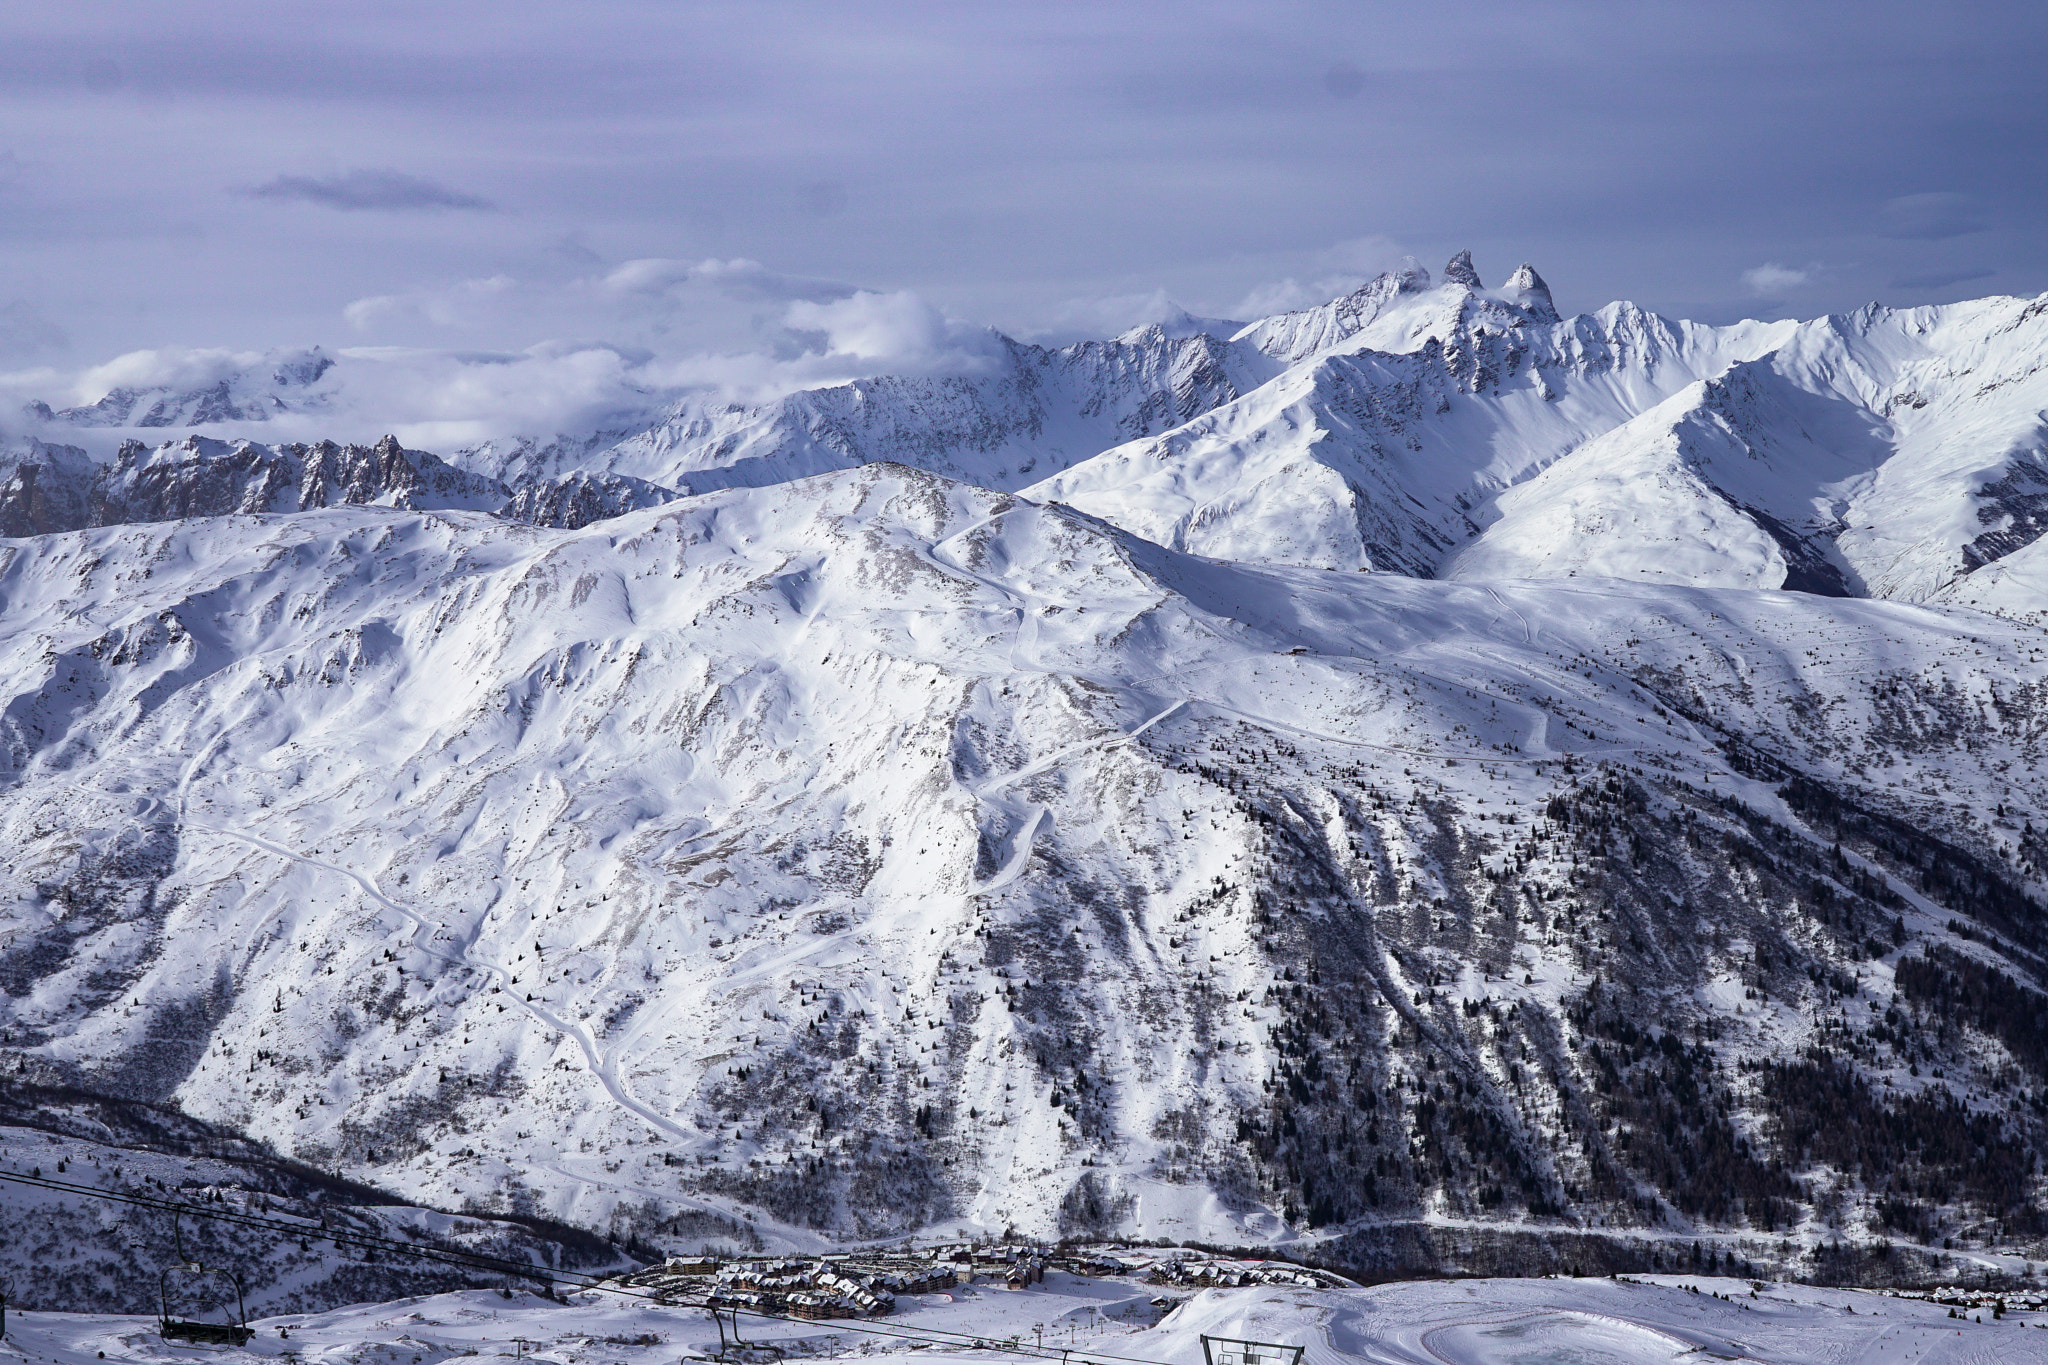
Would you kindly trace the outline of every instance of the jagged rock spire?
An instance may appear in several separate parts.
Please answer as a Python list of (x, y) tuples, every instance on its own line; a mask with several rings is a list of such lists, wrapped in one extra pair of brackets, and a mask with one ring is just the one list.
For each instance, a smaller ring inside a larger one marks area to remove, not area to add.
[(1525, 262), (1509, 278), (1503, 285), (1503, 292), (1540, 321), (1554, 322), (1560, 319), (1546, 283), (1531, 265)]
[(1450, 260), (1444, 268), (1443, 275), (1447, 282), (1458, 284), (1476, 290), (1484, 288), (1473, 264), (1470, 249), (1460, 249)]

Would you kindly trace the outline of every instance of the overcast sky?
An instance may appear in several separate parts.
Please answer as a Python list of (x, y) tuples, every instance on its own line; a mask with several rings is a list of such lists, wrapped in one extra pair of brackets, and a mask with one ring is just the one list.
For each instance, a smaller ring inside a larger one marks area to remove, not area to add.
[[(1488, 284), (1532, 260), (1569, 313), (1624, 296), (1660, 311), (1714, 321), (2047, 290), (2048, 5), (1851, 3), (1147, 4), (430, 3), (70, 3), (8, 6), (0, 31), (0, 370), (65, 380), (133, 350), (395, 347), (511, 352), (603, 342), (624, 354), (788, 358), (792, 305), (842, 348), (942, 347), (959, 321), (1051, 339), (1116, 331), (1172, 299), (1201, 314), (1238, 316), (1333, 294), (1411, 251), (1431, 267), (1469, 246)], [(830, 313), (855, 288), (889, 299), (881, 320)]]

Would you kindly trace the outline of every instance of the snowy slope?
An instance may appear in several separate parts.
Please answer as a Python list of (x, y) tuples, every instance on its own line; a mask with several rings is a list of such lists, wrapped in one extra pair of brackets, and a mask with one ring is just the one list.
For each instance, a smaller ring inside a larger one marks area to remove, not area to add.
[(1675, 396), (1496, 499), (1500, 520), (1446, 568), (1453, 577), (1562, 576), (1588, 572), (1688, 578), (1697, 570), (1721, 581), (1919, 599), (2038, 536), (2048, 481), (2041, 410), (2045, 310), (2021, 299), (1894, 313), (1878, 310), (1801, 326), (1788, 343)]
[(1766, 347), (1789, 329), (1749, 324), (1721, 330), (1665, 321), (1624, 304), (1560, 323), (1457, 282), (1426, 289), (1409, 276), (1389, 307), (1364, 321), (1336, 303), (1332, 324), (1299, 322), (1279, 335), (1312, 350), (1258, 390), (1159, 437), (1129, 443), (1024, 490), (1028, 496), (1066, 502), (1161, 542), (1198, 553), (1340, 569), (1367, 568), (1427, 576), (1494, 518), (1493, 497), (1534, 477), (1562, 456)]
[[(1844, 1359), (1875, 1365), (2026, 1365), (2048, 1358), (2041, 1313), (2013, 1310), (2000, 1320), (1980, 1307), (1959, 1321), (1940, 1303), (1840, 1289), (1817, 1289), (1707, 1275), (1405, 1283), (1346, 1290), (1255, 1288), (1205, 1291), (1172, 1301), (1162, 1321), (1147, 1286), (1130, 1278), (1090, 1279), (1053, 1271), (1042, 1286), (1015, 1293), (988, 1284), (899, 1300), (899, 1311), (878, 1323), (741, 1320), (747, 1339), (791, 1357), (877, 1361), (979, 1362), (995, 1358), (1107, 1358), (1147, 1365), (1204, 1365), (1203, 1335), (1301, 1347), (1303, 1365), (1526, 1365), (1566, 1359), (1604, 1365), (1668, 1365), (1709, 1356), (1797, 1365), (1831, 1365)], [(245, 1348), (211, 1348), (236, 1365), (289, 1353), (306, 1360), (384, 1365), (503, 1355), (562, 1365), (648, 1365), (718, 1352), (721, 1338), (704, 1313), (595, 1289), (558, 1304), (528, 1292), (447, 1294), (260, 1319), (258, 1337)], [(158, 1363), (193, 1358), (189, 1348), (166, 1347), (147, 1318), (15, 1311), (0, 1359), (86, 1365), (102, 1360)]]
[[(571, 532), (512, 525), (480, 513), (362, 508), (126, 526), (7, 542), (0, 553), (7, 901), (0, 907), (1, 1069), (177, 1105), (299, 1157), (439, 1205), (538, 1211), (663, 1239), (744, 1223), (785, 1246), (933, 1228), (1106, 1229), (1240, 1241), (1372, 1237), (1400, 1222), (1470, 1221), (1538, 1236), (1565, 1223), (1695, 1237), (1701, 1227), (1876, 1230), (1912, 1213), (1920, 1236), (1974, 1237), (2032, 1190), (1983, 1175), (2039, 1143), (2030, 1045), (1982, 1008), (1926, 1033), (1898, 1021), (1971, 963), (2027, 974), (2043, 952), (2040, 631), (1968, 611), (1650, 583), (1472, 584), (1226, 563), (1159, 548), (1082, 515), (880, 463), (795, 483), (690, 498)], [(1809, 1046), (1855, 1041), (1821, 1086), (1878, 1085), (1911, 1124), (1952, 1089), (1980, 1107), (1972, 1157), (1902, 1157), (1905, 1192), (1861, 1182), (1833, 1149), (1792, 1147)], [(1658, 1138), (1626, 1096), (1684, 1086), (1686, 1123), (1728, 1134), (1730, 1173)]]
[[(16, 1093), (6, 1107), (35, 1102), (37, 1128), (0, 1122), (0, 1171), (39, 1175), (65, 1184), (180, 1204), (192, 1214), (85, 1197), (76, 1192), (0, 1181), (0, 1273), (11, 1310), (31, 1305), (155, 1315), (164, 1267), (192, 1260), (237, 1274), (250, 1312), (270, 1314), (488, 1284), (502, 1273), (432, 1259), (364, 1254), (361, 1244), (340, 1253), (324, 1233), (394, 1240), (413, 1247), (591, 1274), (612, 1273), (624, 1259), (617, 1247), (586, 1231), (411, 1207), (165, 1111), (52, 1092)], [(278, 1220), (290, 1231), (254, 1228), (205, 1216), (217, 1212)], [(177, 1287), (222, 1292), (222, 1278), (172, 1276)]]
[(1533, 478), (1499, 493), (1490, 508), (1499, 518), (1443, 566), (1444, 577), (1471, 579), (1610, 576), (1747, 587), (1784, 587), (1849, 596), (1863, 585), (1829, 549), (1846, 496), (1827, 497), (1871, 473), (1891, 451), (1862, 408), (1815, 398), (1761, 362), (1739, 362), (1718, 379), (1702, 381), (1581, 447)]

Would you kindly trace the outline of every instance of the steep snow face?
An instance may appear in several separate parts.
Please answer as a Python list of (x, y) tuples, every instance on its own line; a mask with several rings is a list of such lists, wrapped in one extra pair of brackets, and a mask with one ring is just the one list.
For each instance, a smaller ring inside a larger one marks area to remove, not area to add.
[[(2032, 1046), (1988, 1015), (1925, 1038), (1884, 1014), (1891, 992), (1931, 989), (1936, 950), (1979, 965), (2042, 951), (2040, 847), (2017, 814), (2048, 811), (2037, 631), (1970, 612), (1628, 582), (1481, 585), (1224, 563), (1161, 548), (1088, 517), (883, 463), (789, 484), (693, 497), (570, 532), (512, 525), (474, 512), (363, 508), (115, 527), (0, 548), (4, 883), (0, 883), (0, 1070), (158, 1100), (422, 1200), (563, 1215), (660, 1239), (739, 1222), (785, 1245), (960, 1227), (1280, 1240), (1397, 1220), (1594, 1217), (1668, 1231), (1802, 1218), (1815, 1190), (1878, 1217), (1848, 1157), (1775, 1148), (1809, 1090), (1734, 1069), (1735, 1058), (1799, 1060), (1840, 1021), (1862, 1039), (1856, 1080), (1912, 1105), (1937, 1054), (1951, 1088), (1987, 1103)], [(1667, 1084), (1708, 1146), (1667, 1148), (1626, 1097)], [(2020, 1111), (1967, 1148), (2023, 1161), (2040, 1136)], [(1958, 1186), (1963, 1216), (1991, 1216), (1997, 1189)]]
[(1604, 433), (1535, 476), (1496, 495), (1486, 513), (1498, 519), (1439, 569), (1444, 577), (1473, 579), (1614, 576), (1711, 585), (1780, 588), (1853, 595), (1863, 586), (1829, 551), (1850, 491), (1891, 453), (1889, 425), (1858, 405), (1800, 389), (1767, 362), (1738, 362), (1719, 378), (1695, 383), (1642, 415)]
[(1025, 490), (1028, 496), (1064, 501), (1154, 539), (1201, 553), (1319, 566), (1480, 578), (1618, 575), (1919, 599), (2035, 538), (2048, 523), (2048, 464), (2043, 441), (2048, 306), (2012, 299), (1785, 324), (1708, 328), (1664, 321), (1623, 304), (1555, 325), (1461, 284), (1430, 291), (1409, 279), (1300, 315), (1271, 335), (1305, 358), (1259, 389), (1165, 435), (1125, 445)]
[(2022, 548), (1944, 586), (1933, 595), (1933, 602), (1966, 606), (2038, 625), (2048, 625), (2048, 544), (2038, 538)]
[(1877, 310), (1803, 325), (1779, 347), (1608, 432), (1494, 501), (1500, 520), (1443, 568), (1451, 577), (1540, 576), (1615, 573), (1921, 599), (2039, 535), (2048, 504), (2041, 408), (2048, 391), (2039, 375), (2048, 332), (2042, 308), (2019, 299), (1899, 313)]
[(1670, 323), (1623, 304), (1549, 328), (1461, 286), (1427, 293), (1320, 351), (1249, 394), (1157, 438), (1128, 443), (1024, 490), (1026, 496), (1070, 504), (1165, 544), (1203, 554), (1326, 568), (1383, 570), (1425, 576), (1481, 532), (1492, 496), (1539, 473), (1559, 456), (1784, 335), (1789, 327), (1713, 329)]

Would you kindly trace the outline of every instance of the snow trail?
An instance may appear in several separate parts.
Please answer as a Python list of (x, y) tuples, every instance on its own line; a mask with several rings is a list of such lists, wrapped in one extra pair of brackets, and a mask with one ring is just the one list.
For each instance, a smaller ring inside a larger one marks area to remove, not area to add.
[(433, 923), (386, 895), (368, 876), (342, 866), (302, 854), (260, 836), (223, 827), (193, 823), (192, 828), (244, 842), (289, 860), (347, 878), (373, 901), (403, 918), (412, 927), (406, 942), (415, 951), (453, 966), (467, 966), (495, 980), (510, 1000), (542, 1024), (574, 1039), (583, 1055), (588, 1069), (620, 1107), (637, 1115), (661, 1133), (681, 1142), (693, 1141), (697, 1135), (663, 1117), (632, 1095), (617, 1073), (617, 1059), (606, 1057), (584, 1025), (558, 1016), (523, 996), (516, 986), (513, 972), (473, 952), (472, 940), (464, 941), (460, 954), (454, 957), (420, 945), (419, 934), (427, 930), (429, 943), (433, 942), (432, 930), (447, 927)]

